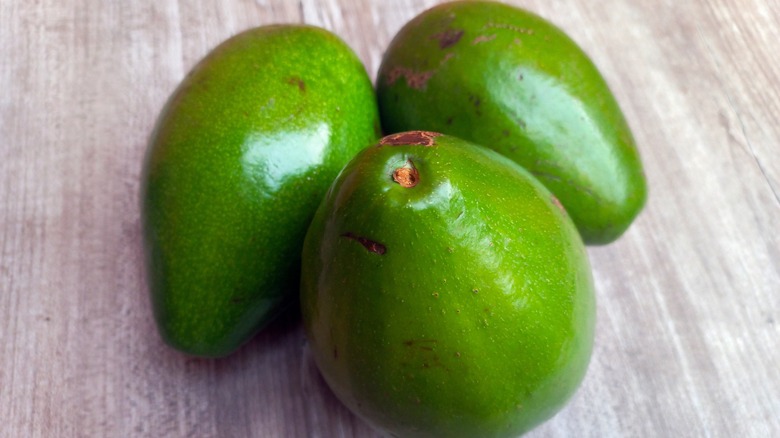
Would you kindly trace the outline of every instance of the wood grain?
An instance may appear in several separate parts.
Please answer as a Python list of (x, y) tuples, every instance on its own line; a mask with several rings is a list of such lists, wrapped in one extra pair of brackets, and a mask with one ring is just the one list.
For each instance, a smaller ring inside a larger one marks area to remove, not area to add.
[[(408, 19), (437, 2), (410, 0), (396, 1), (167, 1), (10, 0), (0, 5), (0, 437), (180, 437), (360, 437), (376, 435), (332, 397), (311, 363), (297, 317), (289, 314), (230, 358), (213, 361), (190, 359), (168, 349), (158, 340), (151, 316), (141, 258), (138, 188), (140, 165), (152, 124), (166, 98), (190, 67), (219, 42), (246, 28), (274, 22), (303, 22), (323, 26), (344, 38), (362, 58), (373, 77), (389, 40)], [(780, 2), (753, 0), (604, 0), (513, 1), (543, 15), (564, 28), (593, 58), (610, 83), (637, 137), (650, 185), (649, 203), (637, 222), (617, 244), (589, 249), (599, 295), (597, 342), (589, 373), (582, 387), (566, 409), (529, 435), (539, 437), (590, 436), (761, 437), (780, 436), (780, 181)]]

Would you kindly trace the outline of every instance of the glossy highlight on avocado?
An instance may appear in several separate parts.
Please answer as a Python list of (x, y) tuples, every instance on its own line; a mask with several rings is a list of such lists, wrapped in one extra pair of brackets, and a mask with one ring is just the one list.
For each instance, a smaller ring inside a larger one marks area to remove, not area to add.
[(576, 390), (586, 371), (592, 348), (595, 318), (595, 298), (587, 255), (578, 232), (554, 196), (519, 165), (493, 151), (447, 135), (421, 131), (393, 134), (359, 153), (338, 176), (320, 206), (307, 233), (302, 256), (301, 297), (302, 316), (312, 355), (326, 381), (341, 401), (362, 418), (391, 437), (515, 437), (554, 415)]
[(177, 349), (195, 356), (222, 357), (238, 348), (297, 297), (301, 247), (309, 221), (332, 180), (347, 161), (378, 138), (380, 130), (373, 89), (361, 62), (343, 41), (321, 28), (299, 25), (272, 25), (248, 30), (222, 43), (197, 64), (169, 99), (158, 120), (149, 145), (142, 178), (142, 213), (150, 291), (157, 325), (164, 340)]
[(600, 73), (584, 52), (562, 31), (537, 15), (509, 5), (486, 1), (460, 1), (440, 5), (420, 14), (401, 29), (386, 52), (377, 77), (377, 93), (383, 127), (387, 133), (419, 129), (433, 130), (457, 136), (493, 149), (525, 167), (562, 201), (587, 244), (604, 244), (614, 241), (626, 230), (643, 207), (647, 194), (645, 178), (632, 134), (616, 101)]

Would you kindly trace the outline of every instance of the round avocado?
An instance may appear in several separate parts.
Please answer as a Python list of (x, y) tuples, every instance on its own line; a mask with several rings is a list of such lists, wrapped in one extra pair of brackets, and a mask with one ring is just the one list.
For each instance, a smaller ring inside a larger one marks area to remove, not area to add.
[(377, 78), (377, 93), (383, 127), (387, 133), (418, 129), (432, 130), (457, 136), (496, 150), (525, 167), (559, 198), (588, 244), (605, 244), (616, 240), (629, 226), (642, 209), (647, 195), (647, 187), (635, 141), (617, 102), (599, 71), (584, 52), (560, 29), (535, 14), (509, 5), (486, 1), (458, 1), (437, 6), (420, 14), (400, 30), (385, 53)]
[(328, 191), (308, 230), (302, 255), (301, 296), (302, 317), (312, 355), (326, 382), (346, 407), (389, 436), (418, 437), (513, 437), (529, 430), (555, 414), (578, 388), (587, 368), (592, 349), (595, 317), (595, 297), (587, 255), (577, 230), (555, 197), (523, 168), (495, 152), (454, 137), (431, 132), (417, 131), (391, 135), (359, 153), (343, 170)]
[(142, 175), (141, 206), (150, 290), (155, 318), (162, 337), (169, 345), (192, 355), (214, 357), (229, 354), (254, 335), (298, 295), (300, 252), (308, 224), (330, 183), (346, 162), (380, 136), (378, 113), (371, 83), (361, 62), (345, 43), (326, 30), (304, 25), (273, 25), (248, 30), (225, 41), (198, 63), (171, 96), (158, 119), (149, 144)]

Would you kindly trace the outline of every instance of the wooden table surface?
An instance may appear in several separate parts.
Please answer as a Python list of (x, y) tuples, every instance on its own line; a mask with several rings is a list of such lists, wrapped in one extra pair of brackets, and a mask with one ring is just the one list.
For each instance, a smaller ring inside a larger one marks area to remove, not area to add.
[[(354, 437), (377, 436), (333, 397), (312, 365), (297, 315), (283, 318), (231, 357), (220, 360), (190, 359), (164, 346), (155, 332), (143, 269), (138, 204), (140, 166), (151, 127), (166, 98), (194, 63), (220, 42), (245, 28), (277, 22), (303, 22), (323, 26), (344, 38), (361, 57), (373, 78), (388, 41), (407, 20), (437, 2), (420, 0), (188, 1), (11, 0), (0, 3), (0, 437)], [(598, 295), (597, 342), (587, 378), (566, 409), (530, 434), (535, 437), (759, 437), (780, 436), (780, 5), (776, 0), (514, 0), (558, 24), (588, 52), (607, 78), (636, 136), (649, 181), (650, 195), (646, 209), (618, 243), (589, 249)]]

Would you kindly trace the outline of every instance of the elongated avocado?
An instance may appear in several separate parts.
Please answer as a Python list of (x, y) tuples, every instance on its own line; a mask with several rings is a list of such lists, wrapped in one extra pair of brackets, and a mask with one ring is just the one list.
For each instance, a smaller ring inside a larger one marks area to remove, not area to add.
[(493, 151), (450, 136), (418, 131), (386, 136), (377, 146), (363, 150), (339, 175), (320, 206), (309, 229), (302, 254), (301, 299), (303, 321), (312, 354), (327, 383), (346, 406), (389, 436), (416, 437), (513, 437), (534, 427), (557, 412), (575, 391), (585, 374), (592, 349), (595, 315), (593, 285), (587, 256), (579, 233), (554, 196), (522, 167)]
[(643, 207), (647, 194), (646, 182), (633, 136), (616, 101), (602, 76), (588, 57), (566, 34), (549, 22), (530, 12), (501, 3), (482, 1), (461, 1), (442, 4), (420, 14), (399, 31), (386, 52), (378, 73), (377, 91), (382, 123), (387, 133), (418, 129), (433, 130), (457, 136), (496, 150), (525, 167), (558, 197), (573, 219), (587, 244), (604, 244), (615, 240), (626, 230)]
[(359, 59), (339, 38), (320, 28), (297, 25), (276, 25), (250, 29), (222, 43), (197, 64), (167, 102), (150, 140), (142, 178), (142, 212), (150, 290), (155, 317), (161, 335), (168, 344), (191, 355), (217, 357), (233, 352), (297, 297), (301, 246), (310, 220), (330, 182), (349, 159), (379, 137), (378, 115), (372, 85)]

